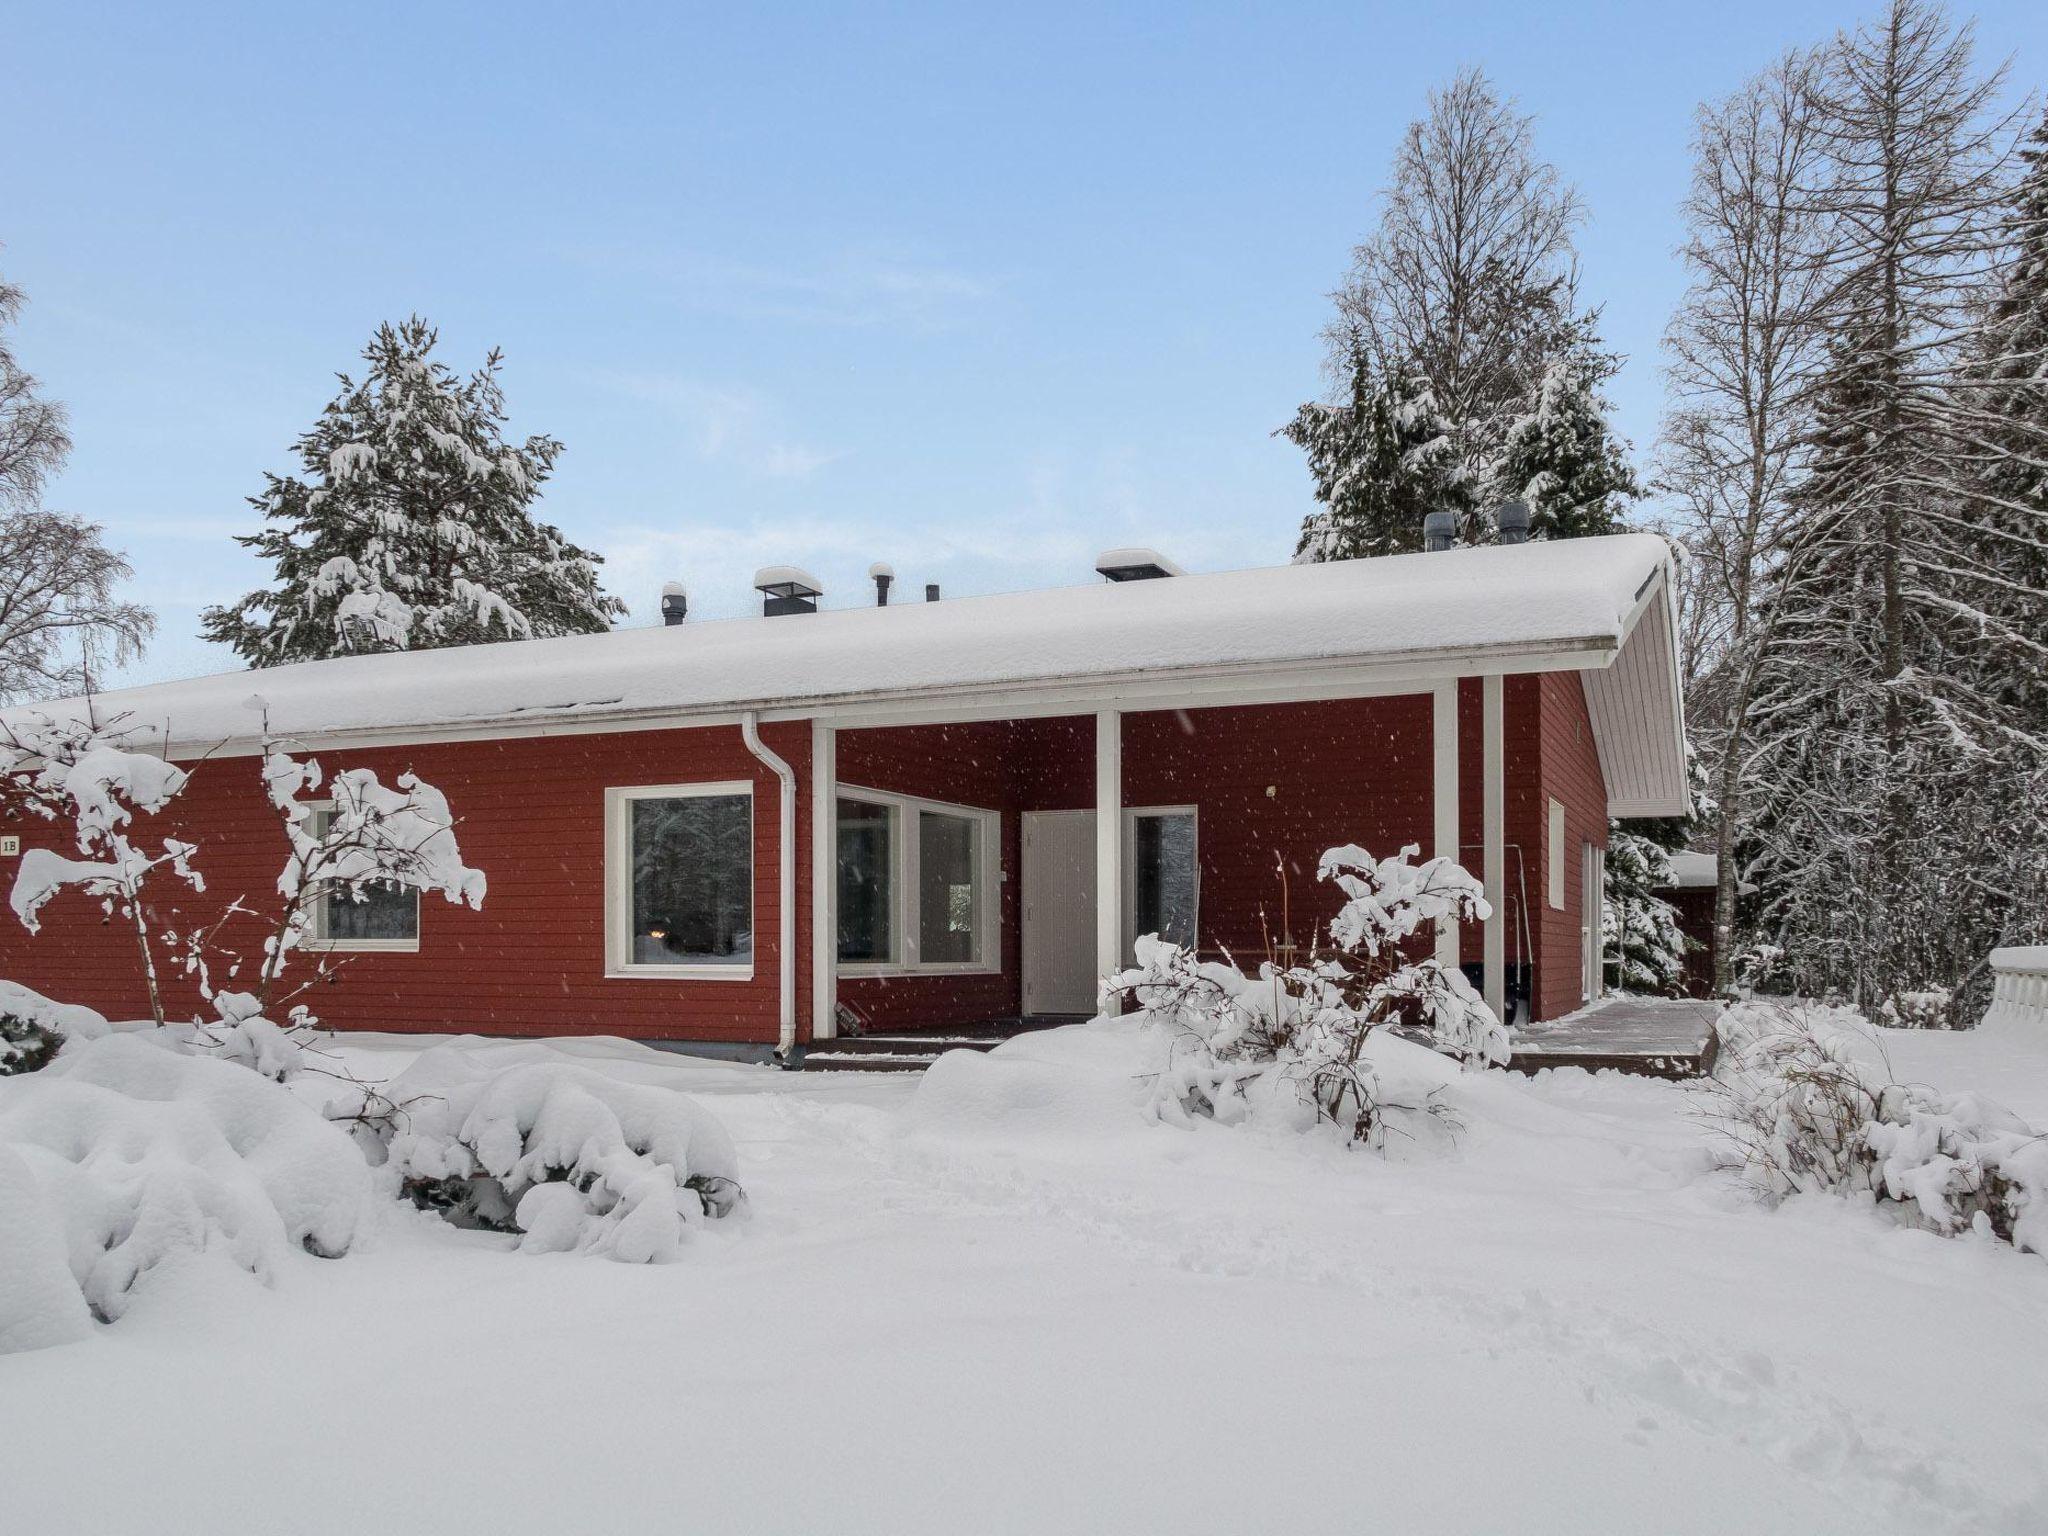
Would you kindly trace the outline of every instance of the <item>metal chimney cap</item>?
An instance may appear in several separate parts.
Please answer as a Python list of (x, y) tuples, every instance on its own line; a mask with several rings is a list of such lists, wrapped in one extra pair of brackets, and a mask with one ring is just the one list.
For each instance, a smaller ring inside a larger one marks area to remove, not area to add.
[(1531, 523), (1531, 511), (1527, 502), (1518, 499), (1505, 502), (1498, 510), (1497, 517), (1499, 540), (1502, 544), (1520, 544), (1528, 541)]
[(815, 598), (822, 595), (823, 589), (817, 578), (801, 568), (791, 565), (770, 565), (757, 569), (752, 582), (756, 589), (770, 596)]
[(676, 580), (671, 580), (664, 583), (659, 594), (664, 598), (675, 597), (688, 597), (688, 589), (683, 582)]
[(1424, 549), (1430, 552), (1439, 552), (1451, 549), (1455, 541), (1455, 517), (1451, 512), (1441, 510), (1427, 513), (1423, 525)]
[(1152, 549), (1143, 547), (1126, 547), (1106, 550), (1098, 555), (1095, 564), (1096, 572), (1112, 582), (1118, 582), (1183, 576), (1187, 573), (1169, 558)]

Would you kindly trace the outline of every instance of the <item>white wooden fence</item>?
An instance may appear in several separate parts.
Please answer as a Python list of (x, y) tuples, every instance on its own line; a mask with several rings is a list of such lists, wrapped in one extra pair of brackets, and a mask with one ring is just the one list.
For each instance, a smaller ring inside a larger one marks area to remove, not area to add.
[(2010, 1023), (2048, 1028), (2048, 945), (1996, 948), (1989, 957), (1994, 975), (1994, 993), (1983, 1023)]

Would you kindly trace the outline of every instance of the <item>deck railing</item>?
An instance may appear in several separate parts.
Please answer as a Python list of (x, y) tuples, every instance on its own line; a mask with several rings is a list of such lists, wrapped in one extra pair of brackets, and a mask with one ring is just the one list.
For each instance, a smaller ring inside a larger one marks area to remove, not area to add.
[(1994, 977), (1993, 997), (1982, 1023), (2010, 1023), (2048, 1028), (2048, 945), (1996, 948), (1989, 957)]

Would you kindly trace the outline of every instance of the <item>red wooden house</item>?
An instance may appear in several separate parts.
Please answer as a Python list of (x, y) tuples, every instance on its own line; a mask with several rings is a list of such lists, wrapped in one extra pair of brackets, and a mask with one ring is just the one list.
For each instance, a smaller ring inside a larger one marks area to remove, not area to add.
[[(1140, 550), (1104, 559), (1104, 583), (1053, 591), (815, 611), (815, 584), (791, 568), (764, 572), (762, 618), (689, 622), (674, 598), (664, 627), (429, 652), (369, 655), (143, 687), (96, 698), (99, 719), (125, 717), (135, 741), (197, 763), (190, 786), (151, 826), (196, 842), (206, 893), (161, 887), (160, 923), (187, 928), (240, 895), (267, 896), (284, 852), (256, 773), (263, 721), (335, 769), (413, 770), (448, 795), (466, 860), (490, 879), (481, 911), (395, 893), (324, 912), (319, 942), (351, 960), (310, 1002), (332, 1027), (541, 1035), (604, 1034), (766, 1051), (864, 1028), (929, 1028), (1092, 1011), (1097, 977), (1125, 961), (1134, 934), (1159, 931), (1249, 960), (1336, 907), (1313, 873), (1329, 844), (1454, 853), (1485, 880), (1495, 915), (1439, 943), (1472, 971), (1497, 1009), (1541, 1019), (1572, 1011), (1599, 989), (1597, 893), (1608, 819), (1684, 810), (1683, 736), (1666, 547), (1654, 536), (1623, 536), (1191, 576)], [(49, 908), (40, 937), (0, 921), (0, 976), (122, 1018), (144, 1012), (127, 937), (74, 894)], [(230, 917), (221, 938), (256, 950), (256, 928)], [(60, 834), (30, 819), (5, 830), (31, 844)]]

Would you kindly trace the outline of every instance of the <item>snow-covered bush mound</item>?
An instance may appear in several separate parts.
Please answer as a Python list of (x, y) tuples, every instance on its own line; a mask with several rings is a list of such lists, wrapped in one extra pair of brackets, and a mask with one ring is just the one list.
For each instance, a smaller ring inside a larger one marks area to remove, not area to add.
[[(575, 1251), (635, 1263), (673, 1259), (691, 1222), (728, 1215), (742, 1200), (735, 1146), (724, 1126), (691, 1098), (667, 1088), (625, 1082), (565, 1063), (539, 1063), (487, 1071), (453, 1047), (432, 1049), (382, 1091), (389, 1162), (406, 1194), (458, 1224), (519, 1233), (525, 1252)], [(365, 1124), (362, 1107), (349, 1100), (329, 1107), (329, 1115)]]
[(1728, 1010), (1720, 1023), (1721, 1045), (1712, 1085), (1720, 1118), (1735, 1142), (1743, 1169), (1773, 1199), (1797, 1193), (1867, 1194), (1928, 1229), (1949, 1235), (1969, 1228), (1987, 1231), (2026, 1249), (2048, 1255), (2048, 1138), (2006, 1108), (1976, 1093), (1944, 1094), (1924, 1085), (1895, 1083), (1853, 1057), (1847, 1042), (1818, 1013), (1789, 1006), (1747, 1003)]
[(72, 1046), (42, 1073), (0, 1081), (0, 1203), (9, 1215), (4, 1244), (20, 1285), (0, 1284), (0, 1339), (15, 1335), (54, 1341), (48, 1255), (53, 1234), (83, 1307), (105, 1322), (120, 1318), (152, 1275), (170, 1265), (205, 1257), (224, 1260), (267, 1282), (288, 1246), (329, 1258), (348, 1253), (365, 1218), (371, 1190), (369, 1171), (348, 1137), (282, 1088), (234, 1064), (186, 1054), (175, 1041), (153, 1033), (113, 1035)]
[(0, 980), (0, 1077), (36, 1071), (49, 1064), (68, 1039), (96, 1039), (109, 1033), (111, 1027), (104, 1017), (88, 1007), (57, 1003), (17, 983)]
[[(1313, 1129), (1320, 1116), (1290, 1078), (1268, 1066), (1244, 1077), (1236, 1089), (1215, 1099), (1219, 1114), (1190, 1113), (1180, 1095), (1187, 1083), (1210, 1083), (1205, 1070), (1191, 1068), (1184, 1038), (1135, 1014), (1025, 1033), (985, 1053), (963, 1050), (945, 1053), (923, 1074), (904, 1113), (912, 1129), (946, 1138), (1016, 1140), (1020, 1135), (1040, 1145), (1047, 1155), (1103, 1156), (1102, 1142), (1155, 1132), (1161, 1124), (1189, 1130), (1214, 1122), (1292, 1136)], [(1362, 1046), (1359, 1064), (1378, 1084), (1381, 1129), (1404, 1146), (1412, 1140), (1436, 1147), (1456, 1127), (1457, 1095), (1493, 1085), (1436, 1051), (1386, 1032), (1375, 1032)]]

